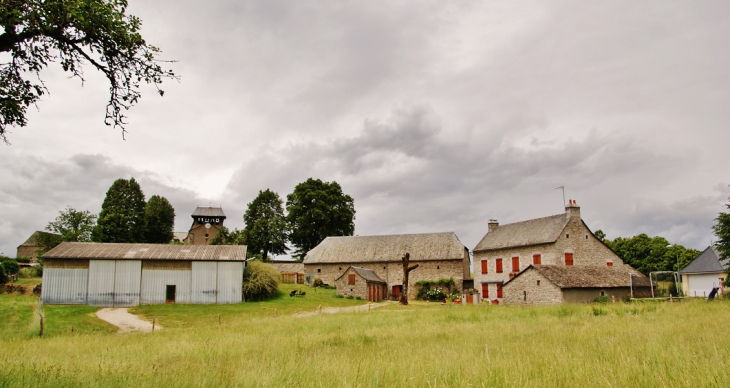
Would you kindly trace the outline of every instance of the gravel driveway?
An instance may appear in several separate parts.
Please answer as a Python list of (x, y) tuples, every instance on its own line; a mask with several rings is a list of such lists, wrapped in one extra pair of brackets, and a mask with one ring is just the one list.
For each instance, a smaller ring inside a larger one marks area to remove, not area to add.
[[(129, 313), (127, 308), (104, 308), (96, 312), (96, 316), (101, 319), (118, 327), (119, 329), (118, 333), (123, 333), (133, 331), (152, 332), (152, 323), (143, 320), (137, 316)], [(154, 330), (157, 331), (163, 328), (156, 323)]]

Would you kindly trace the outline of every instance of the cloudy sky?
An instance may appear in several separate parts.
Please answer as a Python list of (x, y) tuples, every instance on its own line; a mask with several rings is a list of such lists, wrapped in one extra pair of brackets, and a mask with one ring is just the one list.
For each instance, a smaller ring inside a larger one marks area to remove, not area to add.
[(187, 231), (195, 205), (221, 205), (228, 216), (226, 226), (242, 228), (245, 208), (260, 190), (270, 188), (284, 197), (308, 177), (337, 182), (355, 199), (357, 235), (455, 231), (466, 247), (473, 248), (485, 232), (490, 218), (509, 223), (563, 212), (562, 184), (567, 198), (576, 200), (590, 229), (602, 229), (611, 238), (647, 233), (702, 250), (713, 240), (711, 227), (730, 196), (730, 152), (730, 3), (723, 1), (533, 1), (213, 1), (130, 1), (129, 12), (141, 18), (145, 40), (160, 48), (181, 80), (164, 83), (165, 97), (159, 97), (151, 86), (130, 113), (126, 141), (119, 130), (103, 125), (108, 83), (88, 67), (84, 85), (54, 67), (42, 74), (50, 92), (29, 115), (29, 126), (11, 130), (10, 146), (0, 145), (0, 253), (10, 256), (34, 230), (41, 230), (66, 205), (98, 213), (106, 191), (116, 178), (136, 177), (148, 198), (156, 194), (167, 197), (176, 209), (176, 231)]

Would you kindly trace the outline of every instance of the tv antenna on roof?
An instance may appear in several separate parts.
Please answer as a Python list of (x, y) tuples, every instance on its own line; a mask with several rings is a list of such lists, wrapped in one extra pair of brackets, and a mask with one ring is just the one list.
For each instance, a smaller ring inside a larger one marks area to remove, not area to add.
[(562, 186), (556, 188), (556, 189), (560, 189), (562, 190), (562, 194), (563, 198), (564, 207), (566, 206), (565, 201), (565, 193), (564, 195), (565, 190), (564, 185), (560, 185)]

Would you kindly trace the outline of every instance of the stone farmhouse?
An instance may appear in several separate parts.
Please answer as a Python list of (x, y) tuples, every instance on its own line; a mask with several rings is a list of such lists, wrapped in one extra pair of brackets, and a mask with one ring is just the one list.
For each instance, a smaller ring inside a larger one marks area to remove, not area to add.
[(373, 302), (378, 302), (386, 298), (388, 293), (386, 282), (378, 277), (373, 270), (360, 267), (351, 266), (339, 277), (334, 281), (337, 293), (344, 295), (345, 297), (350, 296), (356, 297)]
[[(570, 200), (565, 212), (566, 213), (509, 224), (501, 225), (495, 220), (489, 220), (487, 233), (473, 250), (475, 270), (474, 279), (475, 288), (480, 292), (482, 300), (490, 300), (494, 303), (500, 303), (506, 300), (507, 292), (517, 294), (509, 296), (509, 301), (523, 300), (526, 291), (530, 302), (548, 300), (555, 302), (572, 300), (573, 296), (564, 295), (560, 298), (532, 296), (535, 290), (525, 288), (529, 278), (536, 283), (540, 280), (541, 290), (551, 287), (571, 287), (578, 284), (572, 281), (563, 282), (557, 279), (582, 279), (580, 285), (592, 285), (602, 289), (603, 280), (619, 276), (616, 272), (556, 270), (552, 267), (595, 267), (609, 270), (615, 268), (625, 272), (625, 280), (629, 281), (629, 271), (639, 273), (624, 264), (621, 258), (602, 242), (596, 238), (580, 217), (580, 208), (575, 201)], [(507, 289), (503, 289), (503, 285), (531, 266), (530, 272)], [(538, 270), (539, 266), (551, 267)]]
[(387, 298), (401, 297), (403, 282), (403, 270), (401, 258), (406, 252), (410, 253), (411, 266), (416, 264), (420, 266), (409, 274), (409, 298), (413, 299), (417, 293), (415, 282), (422, 280), (436, 280), (440, 278), (453, 278), (458, 288), (462, 289), (463, 281), (470, 279), (469, 251), (453, 232), (439, 233), (409, 234), (397, 235), (328, 237), (317, 246), (308, 252), (303, 261), (306, 277), (312, 281), (319, 278), (326, 284), (335, 285), (337, 280), (352, 266), (373, 271), (374, 275), (386, 283)]
[(630, 295), (632, 291), (646, 293), (650, 292), (650, 284), (647, 277), (627, 265), (612, 267), (606, 267), (589, 265), (577, 266), (553, 265), (530, 265), (503, 285), (505, 304), (524, 305), (549, 304), (567, 302), (578, 303), (594, 301), (596, 297), (603, 296), (619, 301)]
[(109, 307), (126, 307), (144, 304), (179, 303), (208, 304), (229, 304), (242, 302), (242, 282), (246, 256), (246, 246), (214, 246), (146, 244), (97, 243), (63, 242), (45, 254), (41, 300), (47, 304), (84, 304)]
[(194, 211), (192, 215), (193, 221), (187, 236), (183, 241), (185, 244), (196, 245), (207, 245), (209, 241), (215, 237), (223, 226), (223, 223), (226, 217), (221, 207), (204, 207), (198, 206)]
[(685, 296), (692, 297), (707, 297), (714, 287), (723, 290), (723, 284), (728, 275), (726, 271), (727, 266), (730, 265), (730, 260), (721, 260), (720, 255), (715, 247), (711, 246), (703, 251), (700, 255), (684, 268), (680, 272), (682, 279), (682, 283)]

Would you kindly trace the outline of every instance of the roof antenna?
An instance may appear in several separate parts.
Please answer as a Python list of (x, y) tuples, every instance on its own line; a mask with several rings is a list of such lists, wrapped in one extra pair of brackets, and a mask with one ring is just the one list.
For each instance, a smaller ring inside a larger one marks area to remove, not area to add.
[(564, 185), (560, 185), (562, 186), (556, 188), (556, 189), (560, 189), (562, 190), (562, 194), (563, 198), (564, 207), (566, 207), (565, 200), (565, 196), (564, 192), (565, 190)]

